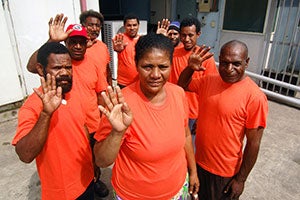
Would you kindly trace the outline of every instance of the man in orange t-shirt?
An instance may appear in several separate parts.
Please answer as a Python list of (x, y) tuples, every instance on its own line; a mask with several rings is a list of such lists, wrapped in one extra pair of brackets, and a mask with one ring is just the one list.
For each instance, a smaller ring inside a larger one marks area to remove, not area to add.
[(116, 35), (113, 39), (113, 48), (118, 54), (118, 72), (117, 77), (118, 85), (122, 88), (128, 85), (133, 82), (137, 79), (137, 72), (134, 58), (135, 56), (135, 45), (137, 42), (140, 36), (138, 34), (139, 26), (140, 22), (138, 17), (132, 14), (127, 14), (124, 18), (123, 22), (125, 30), (125, 33), (120, 33)]
[[(180, 74), (183, 70), (188, 64), (189, 56), (196, 50), (200, 48), (197, 45), (197, 40), (200, 36), (201, 32), (201, 28), (200, 23), (198, 19), (193, 17), (188, 17), (183, 19), (180, 25), (180, 39), (183, 45), (181, 48), (175, 48), (171, 73), (169, 81), (175, 84), (177, 84), (178, 79)], [(195, 134), (195, 128), (194, 130), (196, 120), (198, 116), (198, 99), (196, 94), (192, 92), (186, 91), (186, 95), (188, 100), (189, 106), (189, 127), (192, 134)], [(210, 57), (209, 59), (205, 60), (202, 64), (207, 70), (194, 73), (193, 77), (201, 77), (209, 74), (213, 74), (217, 73), (217, 70), (214, 58)]]
[(105, 76), (107, 79), (108, 84), (111, 85), (111, 74), (109, 66), (110, 58), (109, 52), (106, 44), (101, 41), (102, 40), (96, 39), (98, 38), (100, 34), (101, 28), (104, 22), (104, 18), (102, 14), (96, 11), (92, 10), (88, 10), (81, 13), (79, 18), (82, 25), (86, 27), (88, 34), (89, 39), (88, 42), (87, 46), (86, 55), (92, 57), (98, 64), (98, 66), (102, 68)]
[[(90, 56), (86, 55), (87, 43), (88, 38), (86, 28), (79, 24), (72, 24), (67, 27), (66, 31), (64, 31), (64, 27), (67, 19), (63, 14), (58, 14), (55, 18), (51, 18), (49, 22), (49, 41), (54, 41), (58, 42), (65, 41), (66, 46), (70, 53), (72, 59), (73, 71), (73, 90), (79, 90), (80, 94), (86, 99), (87, 119), (86, 125), (91, 136), (93, 139), (93, 134), (98, 128), (100, 121), (100, 113), (97, 105), (102, 103), (102, 98), (100, 94), (103, 91), (107, 88), (107, 80), (104, 72), (105, 68), (101, 67), (97, 61)], [(31, 72), (35, 73), (37, 72), (35, 66), (37, 62), (36, 58), (37, 50), (31, 57), (27, 65), (27, 69)], [(107, 196), (109, 191), (103, 182), (97, 181), (95, 187), (99, 188), (99, 183), (102, 189), (97, 190), (97, 194), (102, 197)], [(99, 176), (97, 173), (96, 177)], [(91, 140), (91, 145), (93, 142)]]
[[(191, 55), (188, 66), (184, 70), (180, 76), (178, 84), (186, 89), (197, 93), (199, 100), (199, 111), (202, 115), (198, 117), (196, 140), (196, 159), (199, 179), (201, 183), (199, 193), (200, 199), (212, 200), (217, 199), (238, 199), (243, 191), (245, 182), (256, 161), (258, 154), (261, 140), (266, 123), (268, 108), (267, 98), (253, 81), (244, 74), (249, 62), (248, 49), (245, 43), (236, 40), (228, 42), (222, 46), (219, 58), (219, 75), (211, 75), (201, 78), (192, 78), (194, 71), (203, 71), (202, 61), (213, 55), (208, 52), (209, 48), (204, 48)], [(245, 137), (247, 138), (244, 152), (243, 149), (243, 142)]]
[(41, 183), (41, 197), (43, 200), (50, 199), (72, 200), (75, 199), (94, 200), (93, 181), (93, 172), (92, 153), (89, 143), (88, 134), (85, 127), (86, 117), (85, 103), (78, 92), (72, 89), (72, 67), (70, 55), (66, 47), (59, 43), (55, 42), (50, 42), (43, 45), (39, 50), (37, 57), (38, 62), (37, 67), (38, 73), (41, 77), (41, 88), (34, 89), (35, 93), (29, 96), (20, 109), (16, 134), (12, 142), (20, 159), (26, 163), (30, 163), (35, 159)]

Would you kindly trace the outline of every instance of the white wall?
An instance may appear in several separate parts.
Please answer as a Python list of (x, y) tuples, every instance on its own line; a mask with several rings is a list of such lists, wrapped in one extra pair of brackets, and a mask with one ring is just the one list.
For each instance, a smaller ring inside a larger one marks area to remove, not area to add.
[[(40, 85), (38, 76), (27, 71), (26, 66), (29, 58), (33, 52), (39, 48), (42, 44), (48, 40), (48, 23), (49, 19), (59, 13), (65, 14), (68, 18), (66, 25), (73, 23), (79, 23), (79, 16), (81, 12), (81, 2), (85, 5), (87, 9), (93, 9), (99, 12), (99, 3), (94, 0), (53, 0), (49, 1), (39, 0), (6, 0), (4, 1), (5, 6), (1, 8), (1, 24), (0, 39), (2, 46), (0, 53), (1, 57), (0, 64), (1, 68), (0, 87), (1, 93), (0, 106), (9, 103), (20, 100), (27, 95), (33, 92), (32, 88), (37, 87)], [(19, 75), (24, 83), (19, 84)], [(3, 100), (2, 97), (8, 97)]]

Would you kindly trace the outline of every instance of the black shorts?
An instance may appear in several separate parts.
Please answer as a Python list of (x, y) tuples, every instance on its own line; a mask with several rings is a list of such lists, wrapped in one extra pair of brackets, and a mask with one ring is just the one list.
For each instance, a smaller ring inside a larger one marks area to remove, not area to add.
[(213, 174), (207, 171), (202, 168), (197, 164), (197, 170), (198, 176), (200, 183), (200, 188), (198, 193), (199, 197), (199, 199), (210, 200), (231, 200), (230, 195), (230, 190), (229, 192), (225, 194), (224, 192), (225, 188), (230, 181), (232, 180), (232, 177), (223, 177), (216, 175)]

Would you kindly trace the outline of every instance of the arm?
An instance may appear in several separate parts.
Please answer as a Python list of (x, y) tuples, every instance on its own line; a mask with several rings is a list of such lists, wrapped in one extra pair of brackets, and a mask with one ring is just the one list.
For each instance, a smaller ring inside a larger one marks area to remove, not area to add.
[(190, 127), (185, 127), (186, 137), (185, 149), (189, 172), (189, 193), (193, 195), (194, 199), (196, 199), (195, 196), (197, 196), (200, 184), (199, 181), (197, 174), (196, 162), (195, 160), (194, 151), (193, 147), (191, 134), (189, 128)]
[(189, 85), (193, 75), (194, 71), (205, 71), (206, 69), (206, 68), (202, 66), (202, 62), (213, 56), (213, 54), (208, 52), (210, 49), (210, 47), (207, 47), (203, 45), (204, 46), (202, 46), (196, 50), (195, 48), (190, 56), (188, 61), (188, 65), (181, 73), (179, 77), (178, 82), (177, 84), (180, 86), (185, 90), (187, 90), (188, 86)]
[(112, 129), (108, 137), (104, 140), (96, 143), (94, 147), (95, 163), (96, 161), (97, 166), (102, 167), (106, 167), (112, 164), (115, 160), (119, 152), (121, 145), (123, 136), (125, 132), (132, 122), (133, 118), (131, 111), (129, 107), (126, 103), (119, 87), (116, 87), (116, 94), (113, 90), (109, 85), (108, 90), (108, 96), (104, 93), (102, 93), (103, 98), (106, 105), (106, 108), (100, 105), (99, 108), (103, 114), (107, 117), (112, 127)]
[[(65, 40), (72, 31), (72, 30), (67, 31), (69, 32), (64, 32), (64, 27), (66, 22), (68, 18), (66, 16), (65, 18), (63, 14), (57, 14), (55, 18), (54, 17), (54, 21), (52, 17), (51, 17), (48, 23), (49, 27), (49, 38), (47, 42), (60, 42)], [(28, 71), (33, 73), (37, 73), (36, 65), (37, 63), (37, 56), (38, 50), (36, 50), (31, 56), (27, 64), (27, 69)]]
[(47, 73), (47, 81), (41, 76), (41, 82), (43, 90), (43, 93), (36, 89), (34, 89), (35, 92), (43, 102), (43, 109), (39, 117), (37, 122), (29, 133), (21, 139), (16, 145), (16, 151), (21, 161), (26, 163), (30, 163), (42, 150), (47, 139), (48, 133), (51, 117), (53, 113), (59, 106), (61, 102), (62, 96), (62, 91), (61, 87), (56, 88), (55, 76), (50, 77)]
[(259, 127), (255, 129), (246, 129), (245, 132), (247, 139), (247, 140), (243, 155), (243, 159), (240, 170), (239, 171), (230, 182), (226, 188), (225, 193), (227, 193), (231, 188), (231, 195), (230, 193), (231, 198), (235, 199), (239, 197), (242, 193), (244, 188), (244, 184), (249, 174), (253, 167), (256, 162), (259, 150), (260, 144), (264, 129), (261, 127)]

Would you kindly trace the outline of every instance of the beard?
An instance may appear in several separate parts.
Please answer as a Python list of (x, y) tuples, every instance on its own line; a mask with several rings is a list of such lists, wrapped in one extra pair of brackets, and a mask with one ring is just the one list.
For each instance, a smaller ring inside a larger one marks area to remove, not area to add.
[(64, 94), (69, 92), (72, 88), (72, 77), (68, 76), (61, 76), (56, 78), (56, 83), (57, 87), (61, 87), (62, 89), (62, 93)]

